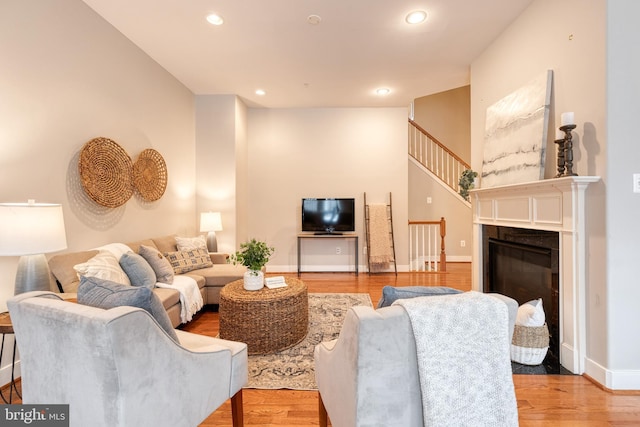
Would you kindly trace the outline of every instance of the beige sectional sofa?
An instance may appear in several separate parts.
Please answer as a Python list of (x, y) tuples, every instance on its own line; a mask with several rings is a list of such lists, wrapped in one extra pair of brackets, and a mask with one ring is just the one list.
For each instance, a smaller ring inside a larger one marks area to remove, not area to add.
[[(209, 253), (213, 266), (191, 271), (185, 274), (195, 279), (201, 292), (204, 304), (218, 304), (220, 291), (223, 286), (231, 282), (242, 278), (246, 271), (246, 267), (227, 263), (228, 254), (220, 253)], [(73, 266), (87, 261), (99, 253), (98, 249), (78, 252), (66, 253), (53, 256), (49, 261), (50, 270), (58, 286), (58, 291), (66, 293), (76, 293), (79, 282), (79, 278)], [(181, 309), (179, 292), (176, 290), (156, 287), (154, 291), (164, 306), (174, 327), (178, 326), (181, 322), (180, 315)], [(137, 254), (141, 245), (154, 248), (162, 253), (177, 252), (176, 234), (133, 242), (125, 243)]]

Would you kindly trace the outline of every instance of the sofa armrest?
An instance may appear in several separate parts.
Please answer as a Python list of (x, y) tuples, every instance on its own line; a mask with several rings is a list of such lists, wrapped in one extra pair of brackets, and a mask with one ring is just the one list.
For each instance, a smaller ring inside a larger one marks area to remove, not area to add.
[(209, 252), (209, 255), (213, 264), (226, 264), (229, 257), (229, 254), (220, 252)]

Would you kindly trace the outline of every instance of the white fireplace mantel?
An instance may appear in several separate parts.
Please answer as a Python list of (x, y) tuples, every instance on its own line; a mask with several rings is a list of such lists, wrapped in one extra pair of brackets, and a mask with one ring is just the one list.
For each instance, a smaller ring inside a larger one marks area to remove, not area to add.
[(559, 233), (560, 361), (563, 366), (575, 374), (582, 374), (585, 369), (586, 347), (586, 283), (587, 279), (586, 246), (586, 205), (585, 194), (588, 186), (600, 180), (598, 176), (571, 176), (526, 183), (508, 185), (470, 191), (473, 210), (473, 290), (481, 290), (483, 277), (482, 225), (492, 225), (531, 229), (554, 231)]

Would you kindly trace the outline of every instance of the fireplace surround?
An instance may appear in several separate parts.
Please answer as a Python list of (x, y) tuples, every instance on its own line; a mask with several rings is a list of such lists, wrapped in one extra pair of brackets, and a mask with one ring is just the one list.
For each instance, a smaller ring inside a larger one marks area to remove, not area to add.
[(486, 262), (483, 252), (483, 238), (488, 229), (483, 226), (509, 227), (514, 229), (550, 231), (558, 233), (558, 331), (560, 364), (574, 374), (584, 374), (586, 351), (586, 283), (588, 279), (586, 272), (587, 261), (586, 248), (587, 235), (586, 230), (586, 192), (589, 185), (600, 180), (600, 177), (588, 176), (571, 176), (531, 182), (470, 190), (473, 209), (473, 290), (482, 291), (486, 270)]

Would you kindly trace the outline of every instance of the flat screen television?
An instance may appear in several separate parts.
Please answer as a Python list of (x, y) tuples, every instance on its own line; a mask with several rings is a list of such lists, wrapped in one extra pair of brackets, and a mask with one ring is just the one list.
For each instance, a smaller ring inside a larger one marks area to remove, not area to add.
[(302, 232), (313, 232), (317, 234), (340, 234), (344, 232), (355, 232), (355, 198), (302, 198)]

